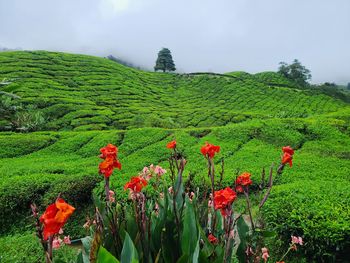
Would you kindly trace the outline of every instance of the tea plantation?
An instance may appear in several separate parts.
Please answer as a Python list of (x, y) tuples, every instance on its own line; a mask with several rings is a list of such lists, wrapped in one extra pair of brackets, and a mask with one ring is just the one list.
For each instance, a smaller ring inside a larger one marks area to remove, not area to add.
[[(81, 55), (39, 51), (35, 52), (0, 52), (0, 79), (12, 80), (10, 85), (0, 86), (2, 91), (13, 93), (21, 97), (21, 102), (35, 105), (45, 114), (46, 122), (41, 131), (29, 133), (0, 132), (0, 262), (39, 262), (42, 258), (40, 245), (34, 236), (29, 206), (33, 201), (43, 209), (59, 194), (78, 209), (64, 230), (74, 239), (84, 234), (85, 215), (91, 213), (91, 193), (102, 191), (102, 176), (98, 175), (99, 149), (109, 143), (118, 144), (122, 169), (113, 173), (111, 184), (119, 199), (126, 198), (123, 186), (130, 176), (137, 175), (144, 166), (158, 164), (167, 169), (168, 149), (164, 146), (171, 140), (176, 139), (188, 162), (185, 171), (186, 176), (193, 175), (198, 186), (209, 181), (207, 177), (206, 162), (199, 150), (206, 140), (221, 147), (221, 153), (215, 158), (219, 174), (221, 159), (225, 160), (224, 185), (232, 185), (238, 171), (250, 171), (254, 182), (253, 189), (258, 189), (263, 167), (267, 172), (272, 163), (279, 164), (282, 146), (289, 145), (296, 149), (293, 168), (286, 167), (282, 175), (278, 178), (262, 214), (269, 228), (276, 230), (279, 236), (270, 242), (271, 255), (280, 254), (287, 247), (291, 235), (303, 236), (306, 245), (296, 253), (295, 262), (323, 260), (327, 262), (338, 260), (345, 261), (350, 250), (350, 107), (348, 102), (312, 89), (300, 88), (276, 73), (268, 72), (253, 75), (242, 72), (223, 74), (167, 74), (138, 71), (105, 59)], [(56, 254), (66, 262), (74, 256), (74, 250), (65, 249)]]

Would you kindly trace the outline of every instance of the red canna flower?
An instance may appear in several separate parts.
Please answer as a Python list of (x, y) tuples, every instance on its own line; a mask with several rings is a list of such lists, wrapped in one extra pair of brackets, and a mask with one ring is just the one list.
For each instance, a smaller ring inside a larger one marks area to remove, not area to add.
[(40, 218), (40, 220), (43, 224), (44, 226), (43, 228), (44, 240), (47, 240), (49, 236), (59, 233), (60, 229), (61, 229), (72, 214), (74, 212), (75, 208), (72, 206), (66, 203), (62, 198), (58, 198), (55, 203), (52, 204), (48, 206), (46, 210)]
[(99, 165), (99, 173), (104, 175), (104, 176), (108, 178), (113, 172), (114, 168), (119, 168), (117, 169), (121, 170), (121, 164), (117, 158), (118, 148), (112, 144), (108, 144), (107, 146), (100, 149), (101, 154), (99, 158), (105, 159)]
[(251, 175), (250, 173), (246, 172), (245, 172), (238, 176), (235, 182), (236, 187), (236, 191), (239, 192), (243, 192), (243, 187), (241, 186), (248, 186), (252, 184), (252, 180), (250, 179)]
[(294, 154), (294, 150), (289, 146), (284, 146), (286, 147), (282, 147), (282, 151), (285, 153), (290, 153), (288, 154), (292, 155)]
[(173, 149), (176, 148), (176, 144), (177, 144), (176, 140), (174, 140), (170, 142), (165, 146), (169, 149)]
[(99, 172), (100, 174), (104, 174), (105, 177), (109, 177), (113, 172), (114, 168), (119, 168), (117, 169), (121, 170), (121, 164), (118, 159), (113, 159), (110, 157), (109, 157), (104, 160), (104, 161), (99, 164)]
[(147, 182), (145, 179), (139, 176), (137, 177), (132, 177), (130, 181), (125, 184), (124, 189), (124, 190), (128, 189), (132, 190), (132, 191), (137, 193), (141, 191), (143, 187), (147, 186), (148, 183)]
[(202, 147), (201, 148), (201, 152), (205, 157), (209, 156), (209, 158), (213, 158), (215, 155), (215, 153), (219, 153), (220, 151), (220, 146), (216, 146), (211, 144), (207, 142), (206, 142), (204, 146)]
[(113, 157), (115, 159), (117, 155), (118, 151), (118, 148), (115, 146), (111, 144), (108, 144), (108, 145), (100, 149), (101, 154), (100, 157), (100, 158), (104, 159), (108, 157)]
[(213, 244), (217, 244), (218, 243), (218, 239), (212, 234), (209, 234), (208, 237), (209, 242)]
[(237, 196), (235, 191), (234, 191), (229, 187), (224, 188), (226, 189), (219, 190), (214, 192), (214, 199), (215, 209), (221, 209), (221, 212), (224, 216), (225, 214), (225, 209), (232, 205), (233, 201), (235, 200)]
[(294, 154), (294, 150), (289, 146), (284, 146), (286, 147), (282, 147), (283, 154), (282, 159), (282, 161), (281, 161), (283, 165), (287, 164), (288, 162), (291, 168), (292, 166), (292, 159)]

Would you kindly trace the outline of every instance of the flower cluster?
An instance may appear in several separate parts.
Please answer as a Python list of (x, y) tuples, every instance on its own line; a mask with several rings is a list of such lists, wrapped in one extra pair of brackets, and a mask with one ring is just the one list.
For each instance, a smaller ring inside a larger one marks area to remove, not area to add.
[(206, 142), (204, 146), (202, 146), (200, 151), (201, 151), (202, 154), (206, 157), (212, 158), (216, 155), (215, 154), (220, 152), (220, 146), (216, 146), (207, 142)]
[(295, 250), (296, 252), (297, 248), (297, 245), (303, 245), (303, 241), (301, 237), (293, 236), (291, 236), (291, 250)]
[(67, 245), (71, 244), (70, 236), (68, 235), (69, 236), (64, 236), (63, 240), (58, 236), (56, 236), (53, 240), (52, 247), (53, 249), (57, 249), (61, 247), (62, 244), (66, 244)]
[(137, 193), (141, 192), (142, 188), (146, 186), (147, 186), (148, 183), (146, 179), (145, 179), (140, 176), (136, 176), (138, 177), (132, 177), (130, 181), (125, 184), (124, 189), (125, 190), (130, 189), (133, 193)]
[(165, 169), (158, 165), (154, 166), (152, 163), (149, 167), (145, 166), (142, 171), (139, 175), (140, 176), (147, 180), (148, 180), (154, 176), (155, 175), (159, 177), (163, 175), (167, 172)]
[(48, 238), (49, 237), (59, 233), (60, 229), (61, 229), (72, 214), (74, 212), (75, 208), (72, 206), (66, 203), (62, 198), (58, 198), (55, 203), (49, 205), (44, 213), (40, 218), (40, 222), (44, 224), (43, 230), (44, 240), (47, 240)]
[(107, 146), (100, 149), (101, 154), (99, 158), (104, 159), (99, 165), (99, 173), (104, 175), (107, 179), (113, 172), (114, 168), (118, 168), (120, 170), (121, 168), (121, 164), (117, 158), (118, 151), (117, 147), (111, 144), (108, 144)]
[(250, 179), (251, 175), (250, 173), (246, 172), (243, 173), (237, 177), (236, 182), (235, 180), (236, 191), (241, 193), (244, 192), (244, 187), (250, 186), (252, 184), (252, 180)]
[(230, 207), (236, 198), (237, 197), (236, 192), (231, 189), (230, 187), (226, 187), (225, 189), (219, 190), (214, 192), (214, 205), (216, 210), (220, 209), (223, 216), (227, 215), (226, 214), (226, 209)]
[(292, 167), (292, 161), (294, 153), (294, 150), (289, 146), (284, 146), (286, 147), (282, 147), (283, 155), (282, 157), (282, 161), (281, 161), (284, 166), (286, 164), (289, 163), (289, 166)]

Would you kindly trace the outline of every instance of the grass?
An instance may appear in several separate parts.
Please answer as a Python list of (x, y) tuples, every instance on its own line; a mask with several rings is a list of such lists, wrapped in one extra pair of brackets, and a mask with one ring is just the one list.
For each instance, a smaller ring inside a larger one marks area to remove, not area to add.
[[(5, 78), (13, 79), (13, 83), (0, 89), (20, 95), (23, 103), (34, 104), (44, 112), (48, 122), (42, 131), (24, 134), (5, 132), (0, 133), (0, 248), (0, 252), (3, 262), (24, 262), (25, 255), (34, 263), (41, 248), (31, 234), (33, 230), (28, 205), (34, 201), (43, 209), (54, 200), (58, 193), (77, 208), (75, 216), (67, 225), (66, 232), (75, 238), (83, 235), (84, 215), (90, 210), (92, 190), (102, 191), (102, 177), (98, 175), (99, 149), (109, 143), (118, 145), (123, 169), (112, 176), (111, 186), (119, 199), (126, 198), (127, 193), (122, 190), (124, 184), (130, 177), (138, 174), (144, 166), (157, 163), (168, 170), (166, 142), (176, 139), (188, 162), (185, 171), (185, 176), (192, 174), (197, 185), (208, 182), (205, 160), (198, 150), (207, 141), (221, 146), (222, 150), (216, 157), (216, 174), (220, 173), (221, 158), (225, 160), (224, 185), (232, 185), (237, 173), (247, 171), (251, 173), (255, 186), (260, 183), (262, 168), (269, 169), (272, 162), (279, 164), (282, 146), (289, 145), (296, 149), (293, 168), (286, 167), (282, 177), (278, 179), (264, 210), (264, 215), (272, 228), (278, 231), (280, 239), (278, 247), (282, 250), (291, 234), (303, 235), (307, 243), (300, 256), (312, 259), (312, 253), (327, 260), (349, 249), (350, 205), (348, 201), (350, 165), (350, 106), (345, 101), (310, 89), (300, 89), (291, 82), (272, 72), (253, 74), (235, 72), (224, 75), (199, 74), (189, 75), (166, 74), (145, 72), (127, 68), (106, 59), (80, 55), (38, 51), (34, 52), (0, 52), (0, 79)], [(10, 261), (17, 245), (27, 246)]]

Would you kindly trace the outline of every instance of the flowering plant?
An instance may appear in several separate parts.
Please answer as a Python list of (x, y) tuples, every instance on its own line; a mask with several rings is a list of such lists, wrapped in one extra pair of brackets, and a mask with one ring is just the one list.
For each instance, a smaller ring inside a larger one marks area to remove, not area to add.
[[(129, 201), (115, 200), (115, 195), (109, 186), (109, 179), (115, 168), (121, 169), (121, 164), (117, 158), (118, 148), (110, 144), (100, 150), (102, 161), (99, 166), (100, 173), (104, 175), (105, 185), (105, 194), (99, 197), (95, 196), (95, 216), (83, 226), (90, 229), (90, 235), (80, 239), (81, 249), (77, 262), (212, 262), (231, 262), (235, 257), (241, 262), (257, 262), (261, 260), (268, 261), (269, 251), (264, 245), (264, 238), (275, 234), (265, 230), (263, 222), (253, 219), (252, 207), (249, 195), (249, 188), (253, 183), (250, 173), (245, 172), (236, 177), (230, 186), (222, 188), (221, 184), (225, 163), (221, 162), (220, 180), (216, 180), (214, 157), (220, 152), (221, 148), (207, 142), (200, 150), (208, 164), (208, 175), (211, 185), (210, 190), (201, 189), (193, 184), (191, 176), (185, 182), (183, 175), (187, 162), (179, 150), (175, 139), (166, 145), (170, 152), (169, 159), (169, 173), (170, 183), (163, 176), (168, 172), (158, 165), (152, 165), (143, 168), (141, 172), (129, 180), (121, 191), (129, 191)], [(38, 235), (44, 244), (48, 238), (51, 247), (58, 247), (63, 242), (58, 236), (59, 231), (75, 209), (58, 198), (54, 204), (50, 205), (38, 221)], [(260, 209), (267, 200), (273, 184), (273, 167), (272, 165), (268, 183), (265, 187), (265, 173), (262, 174), (261, 189), (267, 189), (259, 205)], [(234, 203), (241, 196), (245, 199), (247, 215), (234, 209)], [(302, 238), (292, 237), (292, 244), (286, 254), (296, 248), (296, 244), (302, 245)], [(281, 174), (286, 163), (290, 163), (284, 155), (277, 173)], [(145, 187), (151, 187), (157, 195), (149, 195)], [(283, 152), (293, 156), (294, 150), (284, 148)], [(52, 249), (47, 261), (52, 259)], [(69, 236), (64, 239), (70, 244)], [(33, 214), (37, 215), (37, 211), (33, 208)]]

